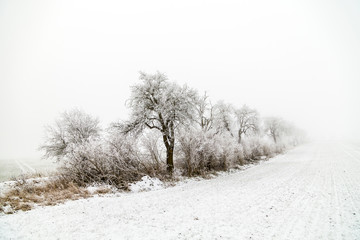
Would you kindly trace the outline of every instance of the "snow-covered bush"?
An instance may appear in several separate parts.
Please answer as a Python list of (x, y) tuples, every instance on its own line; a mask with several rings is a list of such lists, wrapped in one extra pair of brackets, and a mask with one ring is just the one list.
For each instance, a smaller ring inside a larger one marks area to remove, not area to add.
[(166, 174), (166, 164), (161, 159), (161, 155), (158, 150), (155, 138), (145, 138), (141, 139), (128, 135), (124, 135), (113, 129), (108, 132), (106, 139), (97, 139), (92, 141), (88, 141), (73, 146), (72, 155), (62, 159), (63, 165), (62, 170), (62, 174), (70, 180), (75, 182), (80, 185), (88, 185), (94, 183), (103, 183), (115, 186), (122, 189), (128, 189), (128, 184), (139, 180), (142, 176), (147, 175), (154, 177)]
[(272, 151), (273, 151), (272, 147), (268, 142), (261, 138), (257, 136), (253, 136), (255, 137), (250, 137), (243, 140), (242, 145), (244, 149), (244, 156), (246, 160), (255, 160), (264, 155), (268, 155), (267, 156), (271, 155)]
[(263, 157), (272, 157), (283, 152), (291, 146), (288, 146), (287, 142), (283, 140), (280, 140), (276, 143), (272, 141), (273, 140), (266, 137), (266, 136), (262, 137), (258, 136), (255, 136), (251, 137), (245, 138), (242, 144), (244, 152), (244, 156), (246, 160), (257, 160), (262, 158)]
[(127, 138), (121, 135), (112, 135), (106, 140), (96, 140), (84, 142), (73, 147), (72, 154), (62, 159), (63, 165), (60, 172), (68, 179), (80, 185), (86, 185), (94, 183), (103, 183), (113, 185), (119, 188), (127, 189), (128, 183), (139, 180), (143, 175), (143, 167), (141, 164), (140, 158), (138, 155), (135, 139)]
[(63, 160), (63, 165), (60, 172), (68, 179), (82, 186), (94, 183), (98, 183), (102, 182), (108, 184), (114, 185), (122, 188), (126, 188), (125, 179), (131, 179), (134, 174), (128, 169), (131, 169), (129, 164), (125, 164), (121, 161), (117, 161), (116, 157), (110, 156), (102, 142), (97, 142), (89, 142), (78, 147), (74, 152), (72, 156)]
[(188, 176), (203, 175), (210, 171), (226, 170), (238, 164), (242, 164), (243, 154), (241, 146), (228, 134), (216, 134), (211, 131), (205, 132), (198, 130), (200, 131), (182, 131), (179, 137), (179, 155), (178, 159), (179, 163), (179, 167), (183, 170), (183, 174)]

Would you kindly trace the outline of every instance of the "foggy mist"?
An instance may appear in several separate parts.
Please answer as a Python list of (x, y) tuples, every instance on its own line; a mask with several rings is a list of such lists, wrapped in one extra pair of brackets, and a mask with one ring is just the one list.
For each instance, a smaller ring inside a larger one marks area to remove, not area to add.
[(272, 115), (284, 118), (302, 128), (313, 138), (359, 138), (360, 130), (360, 98), (358, 93), (360, 88), (360, 3), (355, 1), (195, 1), (183, 1), (175, 3), (168, 1), (135, 1), (127, 2), (109, 1), (103, 2), (87, 1), (10, 1), (0, 0), (0, 158), (38, 158), (40, 154), (37, 149), (43, 140), (44, 126), (53, 123), (61, 112), (76, 107), (98, 117), (104, 127), (113, 121), (129, 118), (129, 111), (124, 104), (130, 95), (130, 86), (138, 82), (138, 71), (154, 72), (158, 70), (165, 73), (171, 81), (187, 85), (202, 92), (206, 91), (214, 102), (220, 100), (239, 106), (245, 104), (258, 110), (264, 117)]

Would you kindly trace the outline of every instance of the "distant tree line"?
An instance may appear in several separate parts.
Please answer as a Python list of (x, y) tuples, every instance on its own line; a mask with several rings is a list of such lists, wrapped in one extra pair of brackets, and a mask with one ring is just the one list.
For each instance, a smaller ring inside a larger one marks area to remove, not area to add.
[(275, 117), (262, 118), (258, 111), (245, 105), (238, 108), (220, 101), (213, 105), (206, 93), (202, 95), (195, 90), (169, 81), (163, 73), (148, 74), (140, 72), (140, 83), (131, 87), (131, 98), (126, 102), (131, 111), (131, 115), (127, 121), (114, 122), (106, 130), (99, 128), (99, 120), (77, 109), (65, 112), (61, 116), (53, 125), (46, 128), (46, 138), (44, 144), (40, 147), (46, 158), (55, 158), (62, 164), (61, 173), (65, 177), (79, 184), (84, 185), (95, 182), (102, 182), (126, 189), (129, 182), (136, 181), (145, 175), (156, 176), (162, 178), (172, 176), (175, 170), (184, 175), (190, 176), (203, 175), (213, 171), (225, 170), (257, 160), (274, 156), (288, 148), (304, 141), (305, 135), (303, 131), (282, 119)]

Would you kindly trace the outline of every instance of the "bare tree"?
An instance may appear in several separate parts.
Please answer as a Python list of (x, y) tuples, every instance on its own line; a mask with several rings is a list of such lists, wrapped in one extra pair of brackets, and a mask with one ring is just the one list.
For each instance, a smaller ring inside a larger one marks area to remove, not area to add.
[(280, 137), (284, 130), (284, 122), (282, 119), (275, 117), (268, 117), (270, 118), (266, 118), (264, 124), (265, 122), (265, 132), (267, 132), (273, 139), (276, 144), (277, 142), (279, 137)]
[(62, 113), (60, 118), (56, 121), (54, 126), (50, 126), (46, 127), (46, 136), (45, 143), (40, 146), (40, 150), (42, 150), (45, 152), (44, 157), (48, 158), (53, 157), (57, 158), (59, 160), (64, 157), (73, 152), (74, 148), (88, 141), (92, 138), (98, 138), (100, 130), (99, 124), (99, 120), (77, 109), (75, 109), (70, 111)]
[(255, 132), (258, 130), (259, 120), (258, 112), (254, 109), (251, 109), (245, 105), (239, 109), (235, 110), (235, 116), (237, 121), (238, 131), (238, 143), (241, 143), (242, 137), (242, 136), (247, 134), (250, 132)]
[(205, 94), (197, 99), (196, 103), (196, 107), (197, 116), (195, 120), (199, 125), (202, 131), (206, 132), (210, 130), (213, 126), (214, 118), (214, 108), (210, 101), (209, 101), (208, 97), (205, 91)]
[(215, 105), (213, 110), (214, 112), (214, 129), (216, 129), (216, 134), (221, 133), (229, 133), (233, 138), (233, 134), (232, 131), (234, 123), (233, 118), (233, 106), (225, 103), (221, 101)]
[(169, 83), (167, 77), (163, 74), (159, 72), (153, 75), (140, 72), (140, 79), (142, 83), (132, 87), (132, 94), (128, 104), (132, 110), (131, 116), (131, 120), (121, 126), (123, 134), (142, 131), (145, 128), (154, 129), (161, 132), (166, 151), (167, 158), (166, 156), (167, 171), (172, 173), (174, 166), (173, 158), (175, 143), (175, 129), (181, 124), (185, 124), (191, 120), (194, 113), (194, 101), (196, 96), (196, 92), (186, 87), (187, 86), (181, 87), (174, 83)]

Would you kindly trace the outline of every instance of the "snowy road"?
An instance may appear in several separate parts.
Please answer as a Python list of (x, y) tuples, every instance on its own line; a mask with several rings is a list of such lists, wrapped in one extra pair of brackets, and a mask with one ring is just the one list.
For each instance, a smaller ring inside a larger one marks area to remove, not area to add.
[(20, 239), (302, 239), (360, 239), (360, 144), (327, 142), (303, 145), (283, 155), (241, 172), (221, 176), (214, 179), (187, 183), (176, 187), (150, 192), (123, 194), (117, 197), (100, 197), (76, 201), (53, 207), (38, 208), (29, 212), (0, 216), (0, 239)]

